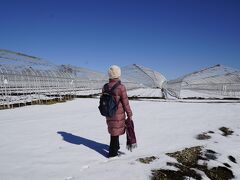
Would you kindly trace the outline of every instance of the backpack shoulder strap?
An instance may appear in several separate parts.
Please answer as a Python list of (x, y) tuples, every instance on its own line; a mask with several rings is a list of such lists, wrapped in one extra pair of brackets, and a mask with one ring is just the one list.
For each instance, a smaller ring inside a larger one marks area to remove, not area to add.
[(109, 85), (108, 84), (110, 83), (107, 83), (103, 86), (104, 92), (111, 92), (112, 93), (115, 89), (116, 88), (121, 84), (121, 81), (119, 81), (115, 83), (113, 87), (109, 90)]
[(109, 91), (109, 88), (107, 87), (109, 87), (107, 82), (103, 87), (104, 91), (104, 92)]
[(121, 81), (118, 81), (118, 83), (117, 81), (111, 89), (110, 92), (113, 92), (121, 83)]

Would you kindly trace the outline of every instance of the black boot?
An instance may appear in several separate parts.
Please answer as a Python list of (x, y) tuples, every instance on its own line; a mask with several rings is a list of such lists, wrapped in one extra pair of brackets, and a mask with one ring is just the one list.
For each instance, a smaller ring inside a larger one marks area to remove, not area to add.
[(111, 136), (110, 142), (109, 153), (109, 157), (114, 157), (118, 155), (118, 150), (120, 149), (119, 142), (119, 136)]

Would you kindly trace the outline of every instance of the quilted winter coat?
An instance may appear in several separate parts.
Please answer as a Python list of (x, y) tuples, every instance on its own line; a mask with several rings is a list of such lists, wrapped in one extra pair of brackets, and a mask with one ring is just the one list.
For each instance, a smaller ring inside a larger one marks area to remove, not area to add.
[[(132, 111), (130, 107), (128, 98), (125, 86), (122, 84), (118, 85), (113, 92), (115, 100), (118, 102), (119, 102), (117, 111), (116, 112), (113, 117), (107, 117), (106, 120), (108, 127), (108, 132), (113, 136), (117, 136), (121, 135), (125, 133), (125, 124), (126, 114), (129, 119), (132, 119)], [(108, 86), (110, 90), (118, 80), (119, 82), (119, 79), (111, 79), (110, 78)]]

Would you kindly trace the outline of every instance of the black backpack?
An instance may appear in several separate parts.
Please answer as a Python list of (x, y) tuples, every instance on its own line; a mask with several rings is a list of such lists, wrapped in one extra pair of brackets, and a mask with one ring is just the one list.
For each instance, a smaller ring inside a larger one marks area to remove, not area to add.
[(108, 84), (105, 84), (103, 89), (104, 89), (103, 93), (100, 98), (99, 106), (98, 107), (101, 114), (102, 115), (106, 117), (111, 117), (115, 114), (116, 110), (117, 112), (118, 104), (115, 99), (113, 95), (113, 92), (116, 87), (122, 83), (119, 80), (109, 91)]

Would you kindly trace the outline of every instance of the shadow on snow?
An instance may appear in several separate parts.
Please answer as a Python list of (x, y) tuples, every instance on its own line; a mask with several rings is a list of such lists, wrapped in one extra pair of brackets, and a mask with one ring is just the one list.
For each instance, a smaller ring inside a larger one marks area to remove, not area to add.
[(74, 135), (73, 134), (61, 131), (56, 132), (61, 135), (64, 141), (77, 145), (83, 145), (97, 152), (107, 158), (108, 156), (109, 146), (105, 144), (99, 143), (95, 141), (78, 136)]

